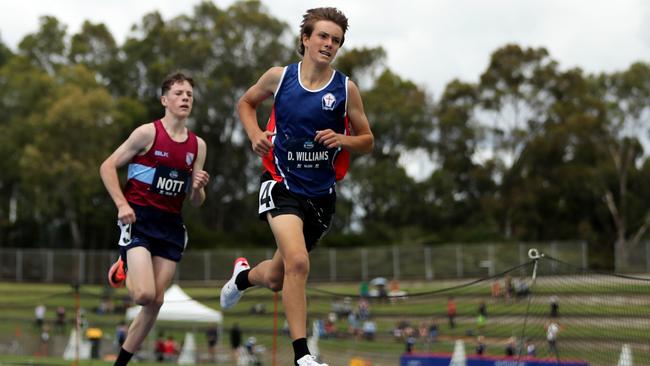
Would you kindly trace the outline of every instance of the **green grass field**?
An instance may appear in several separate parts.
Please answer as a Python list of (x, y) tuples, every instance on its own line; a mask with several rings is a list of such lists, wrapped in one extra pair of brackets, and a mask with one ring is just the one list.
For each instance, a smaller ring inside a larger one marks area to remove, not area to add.
[[(370, 315), (378, 328), (373, 341), (350, 335), (347, 317), (341, 316), (335, 322), (336, 332), (330, 337), (319, 341), (320, 352), (331, 365), (347, 365), (351, 358), (360, 357), (372, 361), (372, 365), (397, 365), (405, 346), (404, 341), (393, 336), (392, 330), (398, 322), (407, 322), (416, 331), (421, 326), (437, 325), (439, 335), (435, 343), (423, 338), (416, 341), (415, 350), (421, 352), (452, 352), (456, 339), (464, 340), (466, 354), (473, 354), (478, 333), (486, 337), (488, 355), (503, 355), (508, 338), (528, 339), (537, 345), (537, 357), (548, 357), (544, 326), (549, 320), (549, 298), (553, 295), (559, 298), (561, 330), (558, 343), (562, 358), (585, 359), (592, 365), (616, 365), (623, 344), (631, 344), (636, 364), (650, 364), (650, 300), (645, 294), (650, 293), (650, 282), (590, 276), (540, 278), (531, 290), (531, 297), (514, 298), (506, 302), (504, 298), (491, 298), (489, 281), (458, 288), (453, 287), (470, 281), (418, 282), (402, 283), (401, 288), (409, 293), (408, 298), (391, 301), (370, 300)], [(53, 284), (0, 283), (0, 355), (0, 365), (71, 365), (59, 357), (67, 341), (70, 324), (65, 331), (53, 326), (56, 306), (65, 306), (68, 320), (74, 318), (75, 294), (70, 286)], [(267, 348), (263, 355), (264, 364), (271, 364), (272, 355), (274, 298), (271, 292), (261, 289), (251, 289), (234, 309), (225, 311), (219, 348), (221, 365), (229, 365), (228, 330), (237, 322), (242, 329), (245, 337), (255, 336), (259, 345)], [(85, 286), (80, 289), (79, 301), (89, 325), (102, 328), (105, 338), (101, 352), (108, 355), (114, 351), (112, 339), (116, 325), (124, 318), (121, 312), (100, 315), (95, 311), (103, 297), (110, 297), (117, 308), (127, 293), (124, 289), (113, 292), (99, 286)], [(357, 305), (358, 283), (333, 283), (329, 284), (311, 284), (308, 292), (309, 320), (326, 319), (333, 310), (334, 303), (342, 304), (346, 295), (350, 297), (349, 304), (354, 311)], [(202, 360), (206, 353), (204, 333), (207, 324), (158, 322), (154, 331), (173, 335), (180, 342), (187, 331), (194, 331)], [(47, 306), (46, 318), (52, 329), (52, 339), (49, 343), (48, 356), (39, 356), (39, 332), (34, 325), (34, 308), (39, 302)], [(208, 287), (182, 286), (190, 296), (213, 308), (218, 309), (218, 286)], [(276, 364), (288, 364), (292, 357), (289, 337), (278, 329)], [(448, 296), (454, 296), (458, 308), (457, 326), (450, 329), (446, 313)], [(488, 312), (486, 325), (479, 327), (476, 322), (478, 303), (486, 301)], [(79, 365), (104, 365), (112, 363), (100, 361), (83, 361)], [(265, 314), (252, 314), (250, 310), (257, 305), (266, 310)], [(282, 305), (279, 300), (279, 329), (284, 322)], [(18, 340), (20, 349), (10, 348), (13, 340)], [(155, 365), (140, 361), (139, 365)]]

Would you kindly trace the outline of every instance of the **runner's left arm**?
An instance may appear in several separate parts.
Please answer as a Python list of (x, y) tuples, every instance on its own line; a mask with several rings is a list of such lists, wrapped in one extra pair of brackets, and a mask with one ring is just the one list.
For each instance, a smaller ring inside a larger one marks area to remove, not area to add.
[(197, 157), (194, 163), (192, 174), (192, 186), (190, 194), (190, 202), (195, 207), (200, 207), (205, 200), (206, 195), (204, 187), (206, 186), (209, 181), (209, 174), (203, 169), (206, 157), (207, 150), (207, 146), (204, 140), (197, 137), (198, 145), (198, 150)]

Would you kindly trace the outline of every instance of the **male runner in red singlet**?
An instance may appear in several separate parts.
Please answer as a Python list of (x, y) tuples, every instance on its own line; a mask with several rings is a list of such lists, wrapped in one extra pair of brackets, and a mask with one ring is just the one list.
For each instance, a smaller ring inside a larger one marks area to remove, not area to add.
[[(251, 269), (245, 258), (236, 259), (232, 277), (221, 290), (220, 301), (222, 308), (234, 307), (246, 288), (256, 285), (267, 287), (273, 291), (282, 291), (283, 302), (294, 349), (294, 364), (300, 366), (325, 366), (309, 353), (306, 338), (306, 283), (309, 272), (309, 252), (329, 229), (334, 212), (336, 199), (335, 184), (346, 174), (349, 152), (368, 153), (372, 150), (374, 141), (357, 86), (347, 77), (330, 66), (343, 43), (349, 20), (336, 8), (309, 9), (303, 17), (299, 52), (303, 57), (301, 62), (284, 67), (272, 67), (239, 99), (238, 108), (241, 121), (256, 153), (263, 158), (264, 172), (260, 189), (258, 213), (261, 219), (268, 221), (277, 243), (277, 249), (272, 259), (264, 261)], [(256, 107), (272, 95), (274, 99), (273, 110), (265, 131), (260, 130), (256, 116)]]
[[(100, 174), (105, 186), (118, 210), (117, 218), (121, 233), (119, 241), (120, 256), (110, 269), (108, 279), (112, 287), (120, 287), (125, 283), (133, 300), (143, 307), (128, 329), (127, 336), (114, 365), (119, 366), (126, 365), (142, 343), (153, 326), (164, 299), (164, 292), (170, 283), (187, 242), (187, 237), (181, 214), (182, 204), (187, 194), (193, 206), (200, 206), (206, 197), (204, 189), (210, 177), (203, 169), (206, 155), (206, 143), (185, 127), (193, 104), (193, 78), (177, 72), (168, 76), (162, 83), (160, 100), (165, 109), (164, 118), (137, 127), (131, 134), (101, 165)], [(124, 190), (120, 187), (117, 169), (128, 163), (128, 178)]]

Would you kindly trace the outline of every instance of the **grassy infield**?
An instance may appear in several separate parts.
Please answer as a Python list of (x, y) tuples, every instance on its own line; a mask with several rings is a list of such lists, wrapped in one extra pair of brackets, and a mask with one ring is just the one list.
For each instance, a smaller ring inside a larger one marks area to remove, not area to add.
[[(397, 365), (399, 356), (404, 349), (404, 344), (391, 336), (390, 331), (399, 320), (408, 320), (416, 329), (421, 322), (434, 322), (439, 326), (440, 339), (432, 344), (421, 341), (416, 346), (417, 351), (452, 352), (455, 338), (464, 338), (467, 354), (472, 354), (477, 332), (475, 317), (478, 301), (487, 299), (489, 318), (483, 331), (488, 343), (488, 355), (502, 355), (507, 337), (522, 335), (524, 318), (526, 322), (525, 335), (538, 344), (538, 356), (547, 357), (544, 326), (548, 318), (548, 295), (554, 294), (560, 298), (560, 322), (563, 328), (558, 342), (563, 358), (587, 359), (592, 365), (617, 364), (621, 343), (650, 344), (650, 325), (641, 321), (650, 322), (650, 304), (633, 300), (644, 299), (641, 295), (650, 293), (650, 283), (637, 283), (632, 287), (609, 284), (583, 286), (579, 283), (571, 284), (556, 280), (550, 281), (540, 280), (534, 290), (535, 294), (526, 318), (528, 303), (526, 299), (507, 303), (501, 299), (490, 299), (489, 283), (482, 283), (450, 292), (424, 296), (412, 296), (407, 300), (392, 302), (371, 302), (371, 314), (378, 327), (376, 341), (357, 340), (347, 334), (347, 319), (341, 319), (336, 323), (340, 337), (319, 340), (320, 349), (332, 366), (346, 365), (351, 357), (360, 356), (373, 361), (373, 365)], [(44, 303), (47, 307), (47, 320), (53, 320), (55, 307), (63, 304), (68, 310), (68, 319), (73, 317), (74, 297), (70, 286), (49, 284), (20, 284), (0, 283), (0, 342), (7, 344), (19, 327), (22, 337), (37, 333), (32, 327), (35, 304)], [(273, 310), (273, 295), (265, 290), (251, 290), (235, 309), (224, 312), (224, 333), (221, 349), (228, 349), (227, 331), (236, 321), (244, 331), (244, 339), (252, 335), (269, 350), (272, 344)], [(90, 310), (97, 307), (103, 288), (89, 286), (81, 289), (81, 306), (87, 310), (89, 324), (101, 327), (106, 335), (112, 335), (121, 315), (96, 315)], [(330, 312), (332, 302), (342, 300), (316, 291), (309, 291), (310, 319), (323, 318)], [(0, 365), (69, 365), (72, 363), (56, 358), (0, 355)], [(194, 329), (200, 351), (204, 351), (203, 325), (161, 324), (157, 327), (181, 341), (185, 331)], [(218, 309), (218, 290), (214, 288), (197, 288), (185, 287), (185, 292), (209, 306)], [(412, 294), (427, 292), (450, 286), (452, 283), (402, 284), (402, 288)], [(446, 304), (448, 295), (453, 295), (458, 305), (458, 327), (449, 329), (446, 316)], [(277, 360), (280, 365), (288, 364), (291, 353), (288, 337), (279, 332)], [(341, 294), (355, 294), (359, 287), (355, 284), (318, 284), (317, 288)], [(650, 364), (650, 350), (634, 349), (635, 364)], [(265, 304), (267, 315), (251, 315), (248, 310), (256, 303)], [(110, 365), (101, 361), (83, 361), (80, 365)], [(122, 289), (114, 294), (117, 300), (127, 293)], [(266, 351), (265, 364), (270, 365), (270, 351)], [(285, 321), (280, 316), (279, 327)], [(281, 300), (278, 305), (282, 314)], [(357, 303), (353, 297), (352, 306)]]

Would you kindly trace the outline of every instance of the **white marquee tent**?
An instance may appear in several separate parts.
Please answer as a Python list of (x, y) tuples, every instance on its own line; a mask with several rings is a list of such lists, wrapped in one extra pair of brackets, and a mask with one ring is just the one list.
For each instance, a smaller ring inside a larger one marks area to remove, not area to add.
[[(198, 302), (187, 295), (178, 285), (174, 284), (166, 290), (165, 295), (164, 302), (161, 308), (157, 319), (161, 321), (176, 321), (197, 322), (216, 323), (221, 324), (223, 320), (222, 313)], [(131, 321), (139, 312), (142, 306), (133, 306), (126, 311), (126, 318)]]

